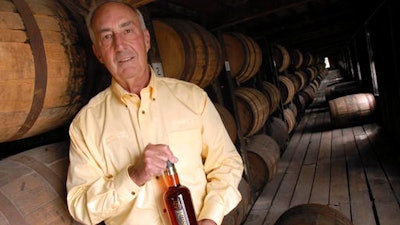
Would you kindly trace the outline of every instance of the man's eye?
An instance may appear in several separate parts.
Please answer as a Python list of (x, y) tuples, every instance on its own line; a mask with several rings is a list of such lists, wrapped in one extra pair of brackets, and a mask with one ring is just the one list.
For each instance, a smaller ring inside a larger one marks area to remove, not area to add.
[(112, 38), (112, 35), (110, 34), (106, 34), (108, 35), (105, 35), (103, 39), (106, 40), (108, 40)]
[(132, 33), (132, 29), (127, 29), (126, 28), (125, 33)]

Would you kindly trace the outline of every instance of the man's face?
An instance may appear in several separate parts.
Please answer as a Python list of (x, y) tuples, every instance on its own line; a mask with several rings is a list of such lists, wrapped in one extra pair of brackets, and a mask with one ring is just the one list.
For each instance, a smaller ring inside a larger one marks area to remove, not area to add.
[(150, 47), (150, 37), (148, 31), (142, 29), (137, 13), (127, 6), (120, 3), (107, 3), (100, 7), (95, 14), (92, 21), (92, 27), (94, 34), (95, 40), (93, 44), (93, 50), (99, 61), (103, 63), (116, 80), (126, 80), (133, 77), (142, 75), (148, 66), (147, 63), (147, 52)]

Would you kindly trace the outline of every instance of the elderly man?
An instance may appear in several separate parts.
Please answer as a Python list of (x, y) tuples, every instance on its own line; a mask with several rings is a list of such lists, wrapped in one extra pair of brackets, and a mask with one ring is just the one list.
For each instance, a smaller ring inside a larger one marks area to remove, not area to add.
[(238, 204), (241, 198), (238, 186), (243, 170), (242, 160), (231, 140), (214, 106), (204, 90), (193, 84), (175, 79), (157, 76), (147, 62), (147, 54), (150, 48), (150, 36), (139, 11), (124, 3), (113, 1), (108, 1), (101, 4), (90, 14), (88, 26), (93, 43), (93, 50), (98, 60), (106, 66), (112, 76), (111, 85), (91, 99), (89, 103), (81, 109), (70, 125), (70, 163), (67, 182), (67, 200), (70, 213), (76, 220), (86, 224), (96, 224), (102, 221), (111, 225), (160, 225), (169, 224), (168, 216), (162, 201), (162, 194), (166, 190), (162, 175), (168, 160), (175, 163), (182, 183), (191, 190), (198, 224), (203, 225), (220, 224), (224, 216)]

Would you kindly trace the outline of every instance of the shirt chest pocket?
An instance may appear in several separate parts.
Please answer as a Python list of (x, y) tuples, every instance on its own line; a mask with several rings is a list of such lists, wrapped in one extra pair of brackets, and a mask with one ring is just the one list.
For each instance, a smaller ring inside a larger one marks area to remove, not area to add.
[(174, 154), (179, 160), (179, 166), (182, 167), (187, 168), (189, 163), (201, 164), (202, 162), (201, 156), (202, 146), (202, 140), (201, 133), (200, 129), (189, 129), (180, 131), (176, 131), (168, 133), (169, 146), (171, 150)]

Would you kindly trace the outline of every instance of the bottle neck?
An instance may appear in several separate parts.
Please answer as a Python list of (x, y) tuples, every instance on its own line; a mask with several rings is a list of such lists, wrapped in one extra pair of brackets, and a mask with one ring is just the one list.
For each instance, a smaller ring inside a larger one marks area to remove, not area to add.
[(168, 187), (173, 187), (180, 186), (180, 183), (179, 178), (174, 165), (173, 163), (168, 162), (167, 165), (167, 167), (164, 173), (165, 174), (166, 182)]

